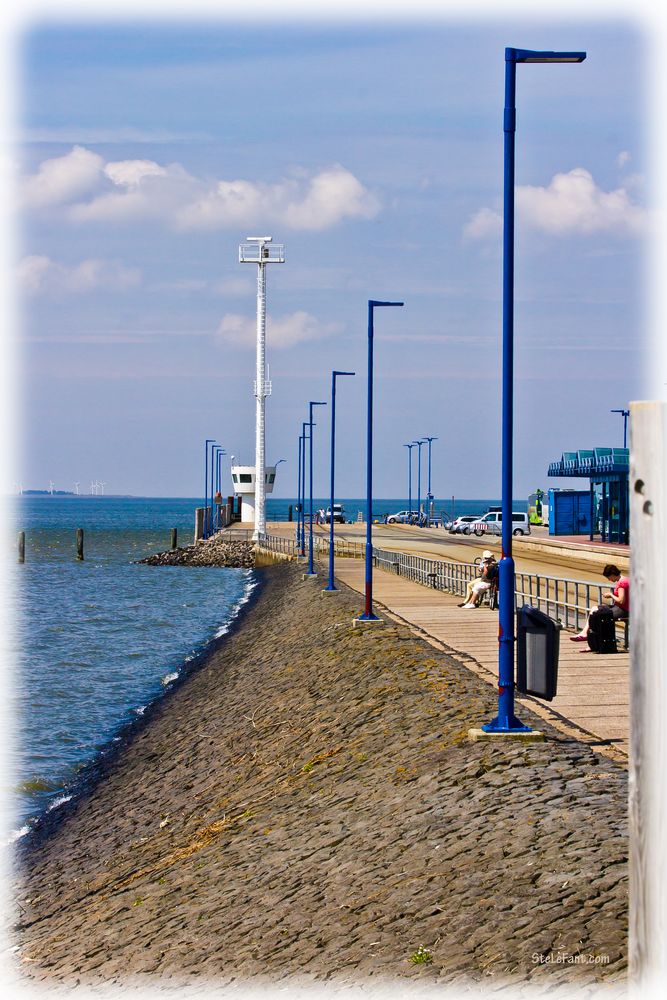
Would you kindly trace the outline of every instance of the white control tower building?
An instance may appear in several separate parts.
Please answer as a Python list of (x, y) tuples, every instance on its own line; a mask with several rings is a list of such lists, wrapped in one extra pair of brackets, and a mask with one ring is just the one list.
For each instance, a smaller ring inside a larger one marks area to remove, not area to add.
[(256, 434), (255, 467), (232, 467), (232, 476), (235, 492), (243, 494), (242, 509), (243, 519), (254, 510), (254, 527), (253, 540), (259, 540), (266, 535), (266, 493), (272, 491), (275, 478), (275, 467), (267, 469), (265, 465), (265, 399), (271, 392), (271, 383), (266, 378), (265, 344), (266, 338), (266, 264), (285, 262), (284, 244), (273, 244), (271, 236), (250, 236), (239, 246), (239, 262), (257, 264), (257, 322), (256, 377), (254, 385), (254, 393), (256, 401)]

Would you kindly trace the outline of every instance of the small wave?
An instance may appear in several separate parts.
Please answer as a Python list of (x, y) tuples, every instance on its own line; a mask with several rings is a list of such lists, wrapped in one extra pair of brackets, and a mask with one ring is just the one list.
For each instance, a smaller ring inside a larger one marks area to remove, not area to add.
[(161, 681), (162, 685), (166, 687), (171, 683), (178, 679), (179, 675), (178, 671), (172, 672), (167, 674), (163, 677)]
[(31, 828), (29, 824), (25, 824), (17, 830), (13, 831), (12, 832), (4, 843), (5, 846), (8, 846), (29, 833)]
[[(135, 708), (134, 711), (139, 716), (143, 715), (145, 711), (147, 706), (143, 705)], [(163, 682), (164, 684), (164, 680), (163, 678)]]
[(68, 795), (64, 796), (61, 796), (55, 799), (47, 808), (47, 812), (51, 812), (72, 799), (72, 795)]

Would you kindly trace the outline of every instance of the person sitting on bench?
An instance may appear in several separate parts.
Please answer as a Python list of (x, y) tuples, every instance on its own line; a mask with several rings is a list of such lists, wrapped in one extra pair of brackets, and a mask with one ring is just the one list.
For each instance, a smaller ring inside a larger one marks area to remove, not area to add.
[[(615, 585), (611, 593), (603, 595), (602, 599), (607, 606), (611, 605), (612, 614), (615, 621), (629, 618), (629, 602), (630, 586), (629, 579), (621, 575), (620, 571), (614, 564), (607, 564), (603, 570), (603, 576)], [(571, 641), (578, 642), (587, 641), (589, 625), (591, 615), (599, 610), (599, 606), (595, 606), (590, 609), (584, 627), (578, 634), (569, 637)]]
[(491, 588), (497, 580), (498, 576), (498, 568), (495, 557), (489, 550), (484, 550), (480, 566), (480, 574), (476, 579), (468, 582), (467, 587), (466, 600), (458, 606), (465, 609), (469, 609), (477, 607), (481, 601), (483, 593)]

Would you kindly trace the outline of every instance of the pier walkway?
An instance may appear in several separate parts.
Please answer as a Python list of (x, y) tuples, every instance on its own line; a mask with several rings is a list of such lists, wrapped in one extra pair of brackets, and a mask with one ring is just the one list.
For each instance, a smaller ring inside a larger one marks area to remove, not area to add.
[[(568, 636), (572, 633), (562, 631), (560, 645), (558, 694), (551, 703), (527, 696), (517, 696), (517, 705), (525, 704), (559, 730), (584, 742), (593, 749), (622, 763), (627, 763), (629, 730), (629, 654), (599, 655), (580, 651), (583, 644), (570, 643)], [(497, 685), (498, 659), (498, 615), (485, 607), (472, 611), (459, 609), (460, 598), (428, 588), (377, 568), (373, 575), (373, 597), (376, 613), (381, 616), (385, 610), (402, 621), (414, 627), (419, 634), (453, 654), (464, 665), (493, 686)], [(338, 558), (335, 563), (336, 578), (361, 594), (364, 590), (364, 561)], [(491, 720), (471, 718), (471, 728)], [(322, 566), (320, 579), (325, 580)]]

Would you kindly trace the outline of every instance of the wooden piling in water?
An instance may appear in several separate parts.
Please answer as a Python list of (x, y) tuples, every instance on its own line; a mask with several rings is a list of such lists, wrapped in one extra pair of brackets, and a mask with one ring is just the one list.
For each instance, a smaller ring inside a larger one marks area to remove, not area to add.
[(22, 564), (25, 562), (25, 531), (20, 531), (18, 535), (18, 562)]
[(171, 528), (171, 549), (174, 550), (177, 548), (177, 528)]
[(82, 528), (78, 528), (76, 531), (76, 557), (78, 561), (84, 561), (84, 532)]

